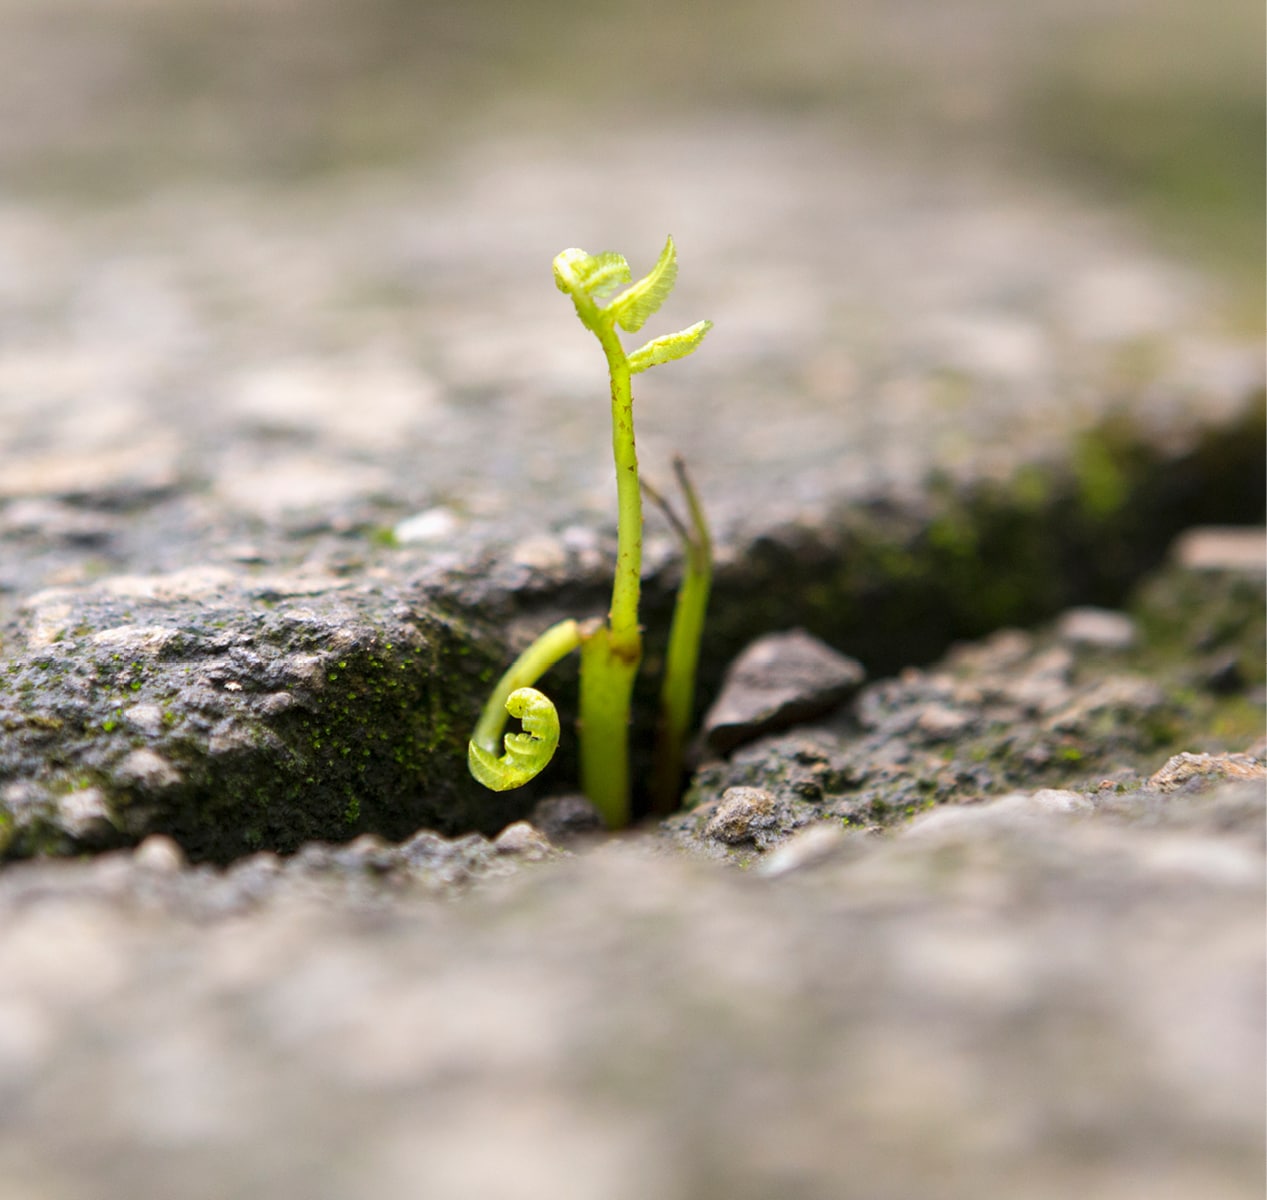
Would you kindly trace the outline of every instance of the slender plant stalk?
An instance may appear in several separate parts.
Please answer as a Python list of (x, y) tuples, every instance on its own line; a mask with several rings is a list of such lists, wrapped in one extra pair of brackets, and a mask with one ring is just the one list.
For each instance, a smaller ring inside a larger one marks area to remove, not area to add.
[(644, 489), (670, 521), (683, 548), (683, 577), (676, 598), (661, 684), (659, 719), (650, 792), (653, 811), (660, 814), (671, 812), (677, 805), (684, 766), (686, 742), (692, 721), (699, 650), (712, 581), (712, 542), (705, 515), (681, 457), (676, 457), (673, 464), (679, 487), (687, 504), (689, 527), (682, 522), (664, 498), (644, 482)]
[(629, 731), (632, 693), (643, 651), (638, 615), (642, 548), (642, 513), (628, 360), (611, 320), (598, 323), (599, 339), (607, 359), (611, 388), (612, 442), (616, 473), (618, 512), (617, 558), (607, 627), (597, 630), (582, 647), (579, 711), (581, 737), (580, 770), (582, 789), (610, 827), (618, 828), (628, 824), (630, 813)]
[(611, 385), (612, 442), (616, 473), (618, 509), (618, 549), (609, 620), (613, 652), (622, 658), (637, 662), (641, 655), (641, 634), (638, 619), (642, 549), (642, 507), (633, 419), (633, 407), (629, 362), (614, 329), (609, 325), (600, 339), (608, 363)]
[(625, 658), (614, 647), (610, 630), (604, 625), (582, 644), (579, 712), (581, 788), (610, 828), (621, 828), (630, 821), (629, 729), (632, 692), (639, 662)]

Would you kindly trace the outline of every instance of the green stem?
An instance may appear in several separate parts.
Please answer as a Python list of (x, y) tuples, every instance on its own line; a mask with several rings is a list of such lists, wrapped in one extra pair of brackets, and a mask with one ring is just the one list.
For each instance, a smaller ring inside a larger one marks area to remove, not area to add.
[(674, 469), (688, 508), (690, 527), (686, 528), (666, 502), (650, 488), (646, 490), (663, 510), (678, 535), (684, 551), (684, 575), (677, 594), (661, 686), (659, 722), (651, 786), (652, 810), (663, 815), (677, 807), (684, 764), (686, 743), (693, 715), (695, 684), (700, 646), (712, 579), (712, 543), (706, 519), (681, 458), (674, 459)]
[(630, 820), (631, 794), (629, 763), (629, 731), (632, 691), (639, 664), (638, 658), (630, 659), (616, 649), (611, 629), (602, 625), (584, 641), (581, 651), (579, 713), (580, 739), (580, 774), (582, 790), (600, 813), (609, 828), (622, 828)]
[(545, 672), (582, 643), (582, 630), (575, 619), (566, 619), (547, 629), (520, 655), (500, 679), (486, 702), (471, 739), (478, 746), (496, 754), (501, 750), (501, 738), (508, 716), (506, 702), (512, 692), (535, 684)]
[(607, 319), (600, 327), (599, 339), (607, 359), (611, 384), (612, 440), (617, 482), (618, 516), (618, 546), (611, 607), (609, 617), (613, 648), (616, 653), (636, 662), (641, 654), (641, 636), (638, 618), (642, 548), (642, 510), (634, 429), (632, 395), (628, 360), (611, 321)]
[(632, 692), (642, 653), (641, 633), (638, 620), (642, 542), (642, 514), (628, 361), (610, 318), (593, 323), (607, 359), (611, 383), (612, 441), (617, 480), (618, 518), (617, 559), (608, 625), (587, 638), (582, 648), (580, 700), (581, 787), (611, 828), (618, 828), (628, 824), (631, 804), (629, 744)]

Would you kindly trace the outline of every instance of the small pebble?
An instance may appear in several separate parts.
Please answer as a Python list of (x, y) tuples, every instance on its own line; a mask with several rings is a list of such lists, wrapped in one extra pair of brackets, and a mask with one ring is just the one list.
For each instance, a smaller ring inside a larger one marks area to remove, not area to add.
[(702, 832), (702, 837), (734, 845), (753, 839), (758, 831), (770, 827), (775, 819), (775, 800), (770, 793), (760, 788), (737, 786), (727, 789)]
[(124, 757), (115, 770), (116, 777), (122, 782), (156, 790), (178, 786), (182, 781), (181, 772), (169, 761), (153, 750), (143, 747), (132, 751)]
[(1267, 768), (1250, 756), (1242, 754), (1196, 754), (1185, 752), (1171, 757), (1164, 766), (1149, 779), (1149, 785), (1163, 791), (1175, 790), (1195, 779), (1207, 779), (1213, 781), (1228, 779), (1261, 780), (1267, 779)]
[(962, 732), (970, 724), (972, 719), (970, 715), (944, 705), (931, 704), (920, 713), (917, 722), (918, 729), (932, 741), (947, 740)]
[(1180, 565), (1192, 571), (1215, 571), (1249, 575), (1260, 575), (1267, 571), (1267, 531), (1260, 527), (1199, 527), (1188, 531), (1177, 539), (1171, 554)]
[(70, 791), (57, 799), (57, 808), (60, 825), (74, 838), (85, 838), (109, 828), (111, 823), (109, 806), (103, 793), (99, 788), (91, 786)]
[(178, 873), (187, 863), (181, 846), (169, 836), (158, 834), (152, 834), (144, 839), (133, 851), (133, 862), (137, 867), (157, 874), (170, 875)]
[(1057, 621), (1057, 634), (1062, 641), (1072, 645), (1111, 651), (1125, 651), (1134, 646), (1138, 639), (1138, 629), (1134, 621), (1126, 614), (1108, 609), (1087, 606), (1068, 609)]
[(866, 670), (855, 660), (841, 654), (802, 629), (763, 636), (749, 645), (729, 667), (719, 695), (703, 720), (703, 729), (709, 748), (723, 755), (761, 734), (829, 713), (862, 683)]
[(506, 826), (493, 841), (493, 847), (498, 854), (517, 856), (529, 861), (539, 861), (548, 857), (554, 852), (554, 848), (546, 837), (529, 822), (520, 820)]

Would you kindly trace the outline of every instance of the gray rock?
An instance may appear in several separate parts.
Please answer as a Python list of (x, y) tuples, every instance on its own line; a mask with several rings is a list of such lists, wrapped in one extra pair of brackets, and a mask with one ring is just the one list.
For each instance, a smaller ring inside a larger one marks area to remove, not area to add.
[(539, 861), (557, 853), (548, 838), (527, 821), (518, 821), (510, 824), (493, 839), (493, 847), (499, 854), (517, 856), (529, 861)]
[(107, 838), (111, 835), (112, 814), (106, 798), (102, 791), (95, 787), (85, 787), (65, 793), (57, 799), (56, 810), (58, 823), (68, 835), (83, 843), (89, 843), (95, 838)]
[(552, 842), (563, 845), (575, 839), (601, 833), (607, 828), (596, 808), (583, 794), (575, 793), (562, 796), (546, 797), (533, 807), (530, 823)]
[[(447, 1194), (454, 1179), (502, 1194), (526, 1177), (539, 1192), (564, 1175), (584, 1194), (617, 1194), (629, 1183), (665, 1195), (927, 1195), (952, 1171), (974, 1197), (1013, 1195), (1020, 1176), (1059, 1196), (1092, 1183), (1108, 1196), (1145, 1182), (1159, 1192), (1178, 1168), (1201, 1194), (1249, 1194), (1260, 1180), (1264, 882), (1267, 841), (1260, 757), (1182, 753), (1159, 771), (1148, 723), (1176, 717), (1167, 669), (1132, 674), (1094, 648), (1063, 645), (1056, 630), (1000, 634), (868, 687), (828, 721), (769, 736), (700, 771), (697, 808), (633, 837), (561, 857), (526, 823), (509, 825), (496, 840), (421, 832), (399, 843), (366, 833), (343, 845), (308, 845), (292, 858), (253, 854), (223, 871), (186, 865), (175, 842), (150, 836), (135, 852), (0, 868), (0, 1106), (0, 1158), (10, 1182), (38, 1195), (89, 1190), (107, 1200), (154, 1190), (177, 1197), (268, 1188), (277, 1196)], [(327, 658), (309, 650), (286, 668), (316, 696), (335, 690)], [(565, 796), (537, 806), (564, 831), (594, 822), (589, 805)], [(208, 673), (217, 689), (252, 678), (240, 654)], [(666, 853), (671, 844), (754, 868), (729, 872)], [(40, 789), (15, 784), (5, 800), (16, 811), (53, 803)], [(735, 1140), (734, 1129), (757, 1127), (796, 1153), (771, 1157), (767, 1138)], [(156, 670), (182, 643), (157, 640)], [(498, 1153), (486, 1159), (488, 1122), (497, 1129)]]
[(1202, 527), (1188, 531), (1177, 540), (1174, 550), (1174, 559), (1179, 566), (1188, 570), (1214, 572), (1227, 572), (1258, 577), (1267, 576), (1267, 529), (1260, 527), (1239, 528), (1235, 527), (1214, 528)]
[(758, 841), (760, 835), (777, 825), (777, 803), (770, 793), (758, 788), (733, 787), (726, 790), (704, 826), (701, 836), (732, 845)]
[[(817, 95), (794, 71), (775, 86), (764, 36), (749, 45), (758, 93), (725, 116), (683, 102), (674, 118), (614, 99), (621, 152), (574, 54), (623, 44), (601, 21), (561, 23), (533, 44), (568, 67), (528, 73), (586, 93), (572, 123), (482, 110), (498, 89), (455, 85), (452, 109), (414, 94), (464, 72), (412, 66), (437, 39), (393, 36), (398, 14), (381, 0), (354, 22), (334, 0), (330, 21), (299, 21), (305, 41), (292, 57), (276, 0), (252, 8), (234, 33), (126, 1), (108, 29), (85, 0), (61, 0), (68, 24), (89, 13), (72, 46), (31, 6), (3, 0), (0, 111), (21, 113), (0, 135), (0, 327), (7, 331), (0, 372), (0, 785), (20, 784), (21, 812), (0, 810), (2, 853), (79, 852), (167, 832), (199, 859), (378, 832), (399, 839), (418, 821), (491, 833), (528, 814), (539, 794), (575, 787), (571, 740), (539, 793), (479, 795), (466, 780), (462, 747), (490, 675), (554, 617), (600, 615), (608, 605), (615, 510), (603, 359), (550, 281), (550, 257), (568, 242), (599, 248), (622, 223), (634, 266), (651, 263), (668, 194), (684, 269), (650, 336), (705, 315), (717, 323), (702, 354), (637, 381), (639, 446), (647, 476), (663, 480), (675, 449), (689, 460), (714, 528), (719, 563), (698, 694), (706, 705), (728, 661), (760, 634), (799, 625), (883, 675), (938, 657), (950, 641), (1120, 592), (1194, 510), (1213, 523), (1258, 518), (1261, 500), (1261, 339), (1217, 320), (1219, 284), (1094, 205), (1015, 171), (992, 173), (971, 156), (906, 154), (901, 136), (877, 149), (854, 97), (830, 114), (766, 104), (770, 95)], [(939, 114), (1031, 112), (1032, 62), (1009, 34), (998, 72), (949, 69), (936, 22), (911, 24), (937, 70), (900, 71)], [(650, 520), (643, 566), (648, 669), (660, 658), (679, 565), (672, 538)], [(808, 40), (780, 25), (789, 55), (912, 43), (874, 6), (886, 36)], [(91, 787), (105, 796), (107, 822), (76, 823), (58, 798)], [(157, 754), (182, 781), (159, 788), (167, 773), (118, 768), (136, 750)], [(369, 103), (355, 80), (382, 80), (380, 43), (407, 48)], [(1047, 4), (1025, 10), (1044, 29), (1089, 19)], [(236, 77), (246, 42), (265, 56), (249, 87)], [(991, 104), (941, 83), (948, 73), (991, 90)], [(597, 193), (619, 198), (617, 215), (573, 203)], [(1052, 703), (1064, 681), (1035, 679), (1034, 704)], [(634, 734), (640, 763), (655, 719), (646, 707)], [(1237, 663), (1240, 695), (1255, 695), (1254, 671)], [(984, 45), (985, 11), (962, 46)], [(637, 71), (608, 76), (646, 94)], [(855, 78), (812, 63), (812, 78)], [(442, 136), (418, 139), (418, 113)]]
[(1262, 761), (1245, 754), (1196, 754), (1185, 752), (1174, 756), (1148, 780), (1150, 785), (1162, 791), (1170, 791), (1195, 782), (1204, 782), (1210, 780), (1267, 780), (1267, 770)]
[(1068, 643), (1113, 651), (1124, 651), (1129, 649), (1138, 641), (1138, 629), (1129, 614), (1087, 606), (1081, 606), (1066, 611), (1058, 620), (1057, 631), (1060, 638)]
[(729, 668), (719, 694), (703, 719), (703, 734), (710, 749), (722, 755), (764, 733), (830, 712), (853, 692), (865, 677), (865, 670), (857, 661), (839, 653), (802, 630), (764, 636), (748, 646)]
[(161, 831), (176, 837), (192, 856), (224, 861), (262, 845), (293, 850), (308, 836), (349, 837), (372, 830), (402, 837), (421, 825), (497, 829), (522, 812), (523, 799), (499, 799), (465, 778), (464, 745), (486, 685), (479, 675), (493, 670), (509, 652), (473, 645), (467, 626), (424, 602), (412, 604), (372, 582), (321, 584), (303, 573), (282, 581), (217, 567), (149, 577), (109, 577), (94, 586), (47, 591), (30, 598), (23, 622), (9, 628), (7, 669), (0, 679), (0, 716), (9, 732), (0, 744), (0, 776), (4, 783), (0, 847), (11, 854), (104, 848)]
[[(937, 806), (989, 804), (990, 813), (1009, 818), (1047, 809), (1084, 813), (1136, 788), (1150, 797), (1153, 809), (1178, 788), (1206, 788), (1212, 779), (1263, 779), (1262, 753), (1227, 753), (1261, 735), (1263, 704), (1247, 696), (1229, 711), (1190, 684), (1210, 627), (1218, 628), (1221, 644), (1248, 664), (1262, 638), (1262, 595), (1229, 596), (1221, 580), (1166, 568), (1141, 588), (1140, 635), (1130, 650), (1105, 656), (1101, 644), (1067, 638), (1067, 621), (1030, 633), (1007, 630), (956, 648), (930, 668), (907, 668), (898, 677), (864, 685), (846, 710), (787, 732), (767, 734), (697, 771), (687, 797), (691, 809), (665, 826), (680, 845), (712, 855), (718, 843), (709, 828), (724, 797), (736, 788), (755, 788), (771, 797), (776, 818), (763, 829), (758, 848), (768, 852), (805, 826), (831, 819), (865, 829), (885, 828)], [(1241, 733), (1215, 733), (1209, 723), (1215, 711), (1236, 715)], [(1213, 743), (1220, 753), (1182, 753), (1158, 771), (1170, 748)], [(945, 812), (937, 820), (977, 819)]]

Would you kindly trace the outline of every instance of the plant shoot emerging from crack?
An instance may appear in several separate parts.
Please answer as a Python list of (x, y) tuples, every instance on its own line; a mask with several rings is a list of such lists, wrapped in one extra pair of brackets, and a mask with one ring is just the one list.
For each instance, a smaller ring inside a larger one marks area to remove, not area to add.
[[(579, 715), (581, 787), (611, 828), (622, 827), (630, 818), (629, 730), (632, 689), (643, 654), (638, 614), (642, 549), (642, 502), (633, 424), (632, 375), (692, 353), (712, 326), (707, 320), (650, 341), (628, 354), (617, 331), (637, 332), (670, 294), (677, 275), (676, 249), (670, 237), (652, 271), (634, 283), (627, 261), (614, 251), (591, 255), (577, 248), (562, 251), (553, 262), (556, 286), (572, 299), (579, 319), (597, 338), (608, 363), (618, 511), (617, 557), (611, 605), (606, 621), (562, 621), (541, 635), (506, 672), (488, 700), (469, 745), (469, 767), (477, 780), (496, 791), (522, 786), (548, 763), (558, 743), (559, 723), (553, 704), (533, 686), (548, 669), (576, 648), (581, 653)], [(689, 526), (671, 517), (685, 548), (686, 564), (666, 660), (657, 764), (651, 785), (656, 808), (671, 807), (680, 778), (683, 747), (693, 701), (693, 681), (711, 572), (711, 547), (700, 504), (679, 460), (675, 467), (689, 510)], [(502, 735), (508, 714), (520, 718), (524, 732)]]

